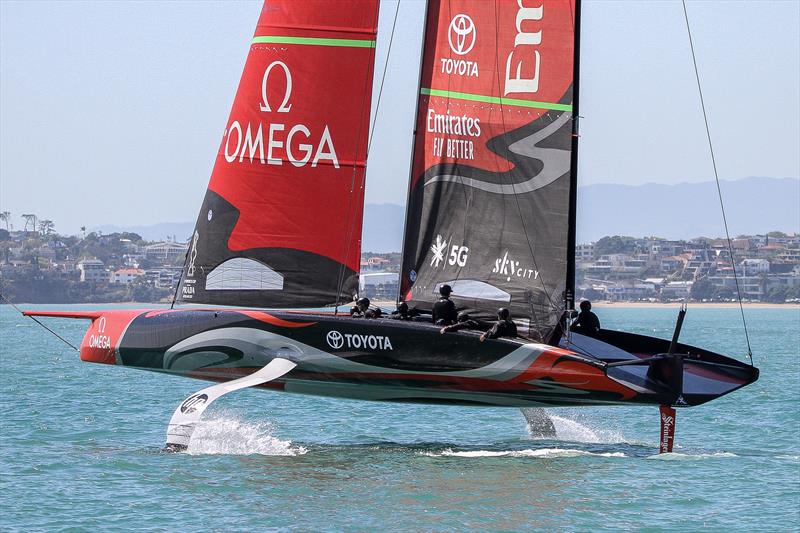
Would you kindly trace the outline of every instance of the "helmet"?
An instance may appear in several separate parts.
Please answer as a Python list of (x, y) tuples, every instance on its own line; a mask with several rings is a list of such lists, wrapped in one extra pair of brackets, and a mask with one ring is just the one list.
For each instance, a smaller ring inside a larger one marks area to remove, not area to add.
[(401, 312), (401, 313), (405, 313), (408, 312), (408, 304), (404, 301), (397, 306), (397, 310)]
[(439, 291), (440, 295), (447, 297), (448, 296), (452, 293), (452, 288), (449, 284), (444, 284), (440, 287)]
[(458, 313), (457, 317), (457, 321), (460, 322), (464, 322), (468, 320), (470, 320), (470, 316), (467, 311), (462, 311)]
[(371, 301), (367, 298), (361, 298), (357, 300), (356, 305), (361, 311), (364, 311), (369, 308), (370, 302)]
[(587, 311), (591, 309), (591, 302), (588, 300), (584, 300), (580, 302), (579, 306), (582, 311)]
[(507, 320), (510, 316), (510, 311), (506, 308), (499, 308), (497, 314), (499, 318), (503, 320)]

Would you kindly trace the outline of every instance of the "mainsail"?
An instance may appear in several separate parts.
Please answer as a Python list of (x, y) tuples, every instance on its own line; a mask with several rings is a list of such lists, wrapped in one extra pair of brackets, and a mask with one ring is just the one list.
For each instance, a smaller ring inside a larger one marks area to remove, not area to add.
[(264, 4), (191, 241), (177, 298), (182, 301), (225, 305), (298, 307), (327, 305), (350, 299), (358, 283), (364, 183), (371, 92), (379, 0), (348, 0), (346, 10), (341, 3), (324, 0), (269, 0)]
[(509, 307), (516, 319), (530, 318), (531, 332), (544, 338), (553, 330), (563, 312), (571, 252), (568, 245), (571, 233), (570, 196), (574, 189), (572, 182), (573, 90), (576, 42), (575, 0), (430, 0), (428, 7), (416, 127), (417, 132), (409, 193), (401, 279), (401, 298), (420, 309), (430, 308), (438, 297), (438, 288), (445, 283), (452, 285), (457, 306), (488, 313), (500, 307)]

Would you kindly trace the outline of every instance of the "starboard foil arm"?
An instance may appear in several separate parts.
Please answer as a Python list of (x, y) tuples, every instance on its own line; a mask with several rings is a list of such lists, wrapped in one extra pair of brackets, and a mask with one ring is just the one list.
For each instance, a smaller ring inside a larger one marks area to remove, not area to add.
[(186, 450), (193, 432), (203, 413), (212, 402), (226, 394), (237, 390), (258, 385), (281, 377), (289, 372), (297, 365), (293, 362), (282, 358), (275, 358), (264, 367), (250, 375), (234, 380), (214, 385), (201, 390), (187, 397), (174, 412), (168, 426), (167, 433), (166, 450), (174, 452)]

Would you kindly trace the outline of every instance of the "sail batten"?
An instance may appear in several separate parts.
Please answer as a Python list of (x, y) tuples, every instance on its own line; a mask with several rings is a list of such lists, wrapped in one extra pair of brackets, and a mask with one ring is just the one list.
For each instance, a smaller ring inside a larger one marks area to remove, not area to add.
[(264, 307), (305, 307), (331, 305), (350, 298), (357, 289), (360, 260), (360, 238), (370, 105), (378, 14), (378, 0), (347, 0), (339, 3), (325, 0), (270, 0), (264, 4), (197, 222), (177, 298), (183, 302)]
[(417, 133), (408, 202), (400, 297), (418, 308), (429, 309), (438, 297), (437, 290), (444, 282), (452, 286), (456, 306), (484, 314), (492, 314), (499, 306), (510, 307), (515, 318), (529, 320), (532, 334), (547, 339), (563, 311), (569, 259), (570, 210), (573, 126), (574, 0), (540, 0), (536, 2), (461, 0), (429, 1), (416, 126)]

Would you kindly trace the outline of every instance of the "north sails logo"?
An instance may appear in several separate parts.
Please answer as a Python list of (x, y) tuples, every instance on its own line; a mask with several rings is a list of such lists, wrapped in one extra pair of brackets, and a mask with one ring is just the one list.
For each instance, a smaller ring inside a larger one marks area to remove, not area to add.
[(327, 332), (326, 339), (329, 346), (334, 349), (339, 349), (345, 346), (348, 348), (377, 350), (394, 350), (390, 340), (388, 336), (374, 335), (350, 334), (343, 334), (335, 330)]
[(495, 265), (492, 270), (492, 273), (506, 276), (506, 281), (510, 281), (511, 277), (515, 277), (523, 279), (538, 279), (539, 271), (521, 266), (521, 262), (512, 260), (509, 256), (508, 250), (506, 251), (503, 257), (495, 260)]

